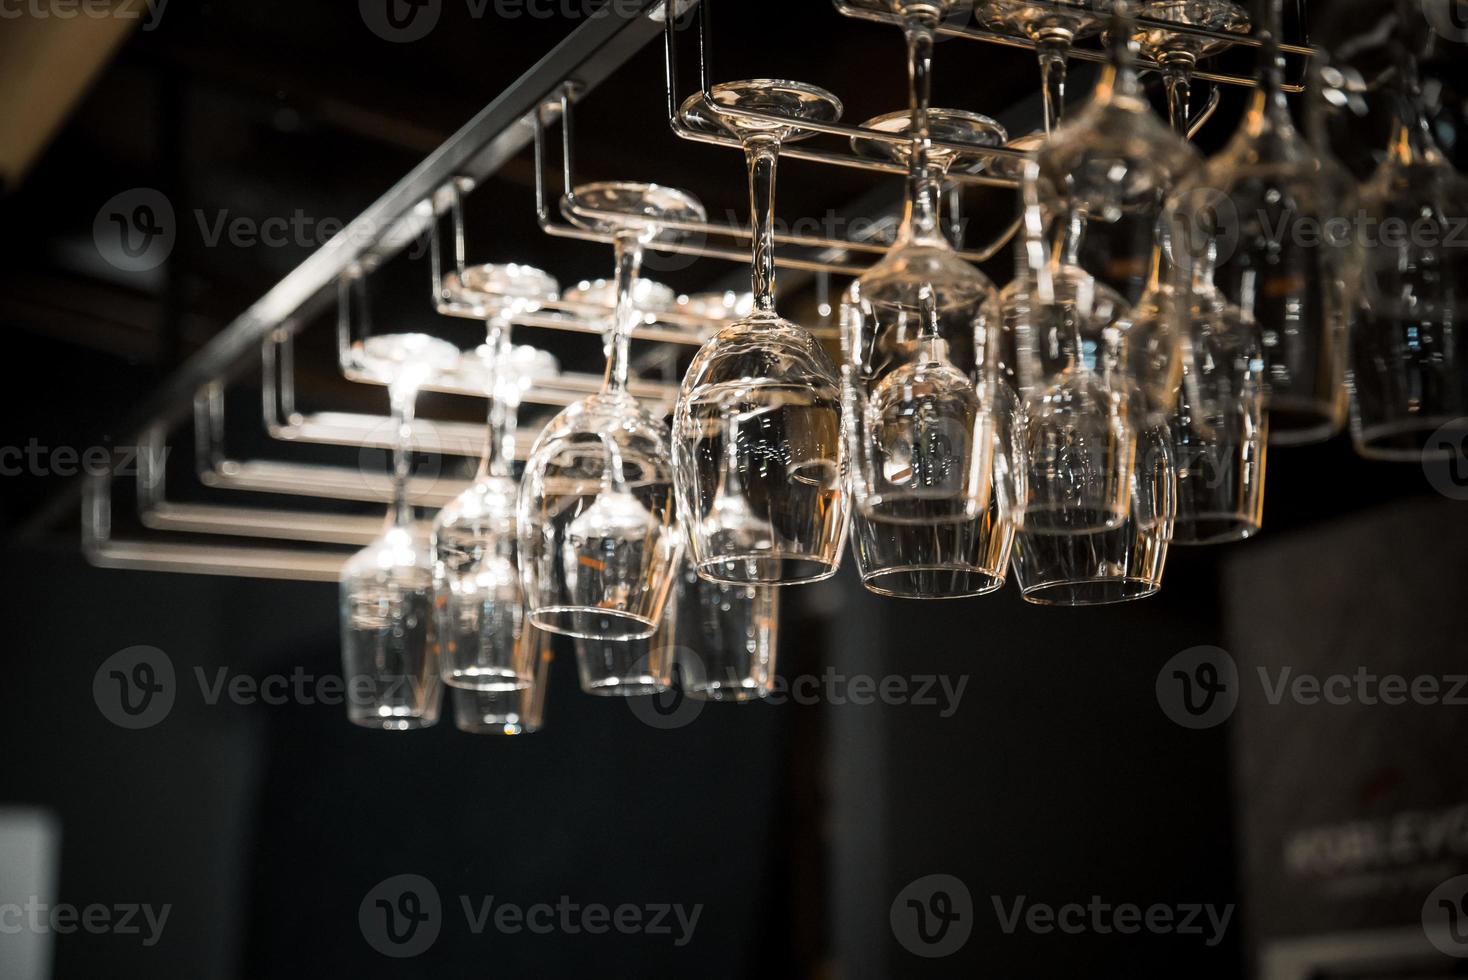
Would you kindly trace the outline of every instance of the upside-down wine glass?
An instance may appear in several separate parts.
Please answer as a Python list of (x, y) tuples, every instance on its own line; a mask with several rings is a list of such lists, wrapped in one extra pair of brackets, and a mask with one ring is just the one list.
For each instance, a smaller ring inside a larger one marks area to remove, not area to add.
[(703, 580), (689, 565), (680, 584), (680, 612), (676, 626), (677, 644), (675, 654), (682, 694), (698, 700), (744, 703), (768, 697), (775, 688), (780, 589), (768, 586), (738, 585)]
[[(828, 91), (799, 82), (762, 79), (716, 85), (711, 104), (700, 93), (684, 104), (682, 114), (689, 125), (704, 132), (736, 136), (745, 147), (749, 170), (753, 232), (753, 314), (722, 329), (698, 351), (682, 383), (675, 412), (673, 443), (678, 500), (693, 563), (703, 578), (734, 584), (792, 585), (820, 581), (836, 573), (848, 526), (840, 388), (834, 364), (809, 332), (779, 316), (775, 308), (774, 200), (776, 170), (781, 143), (813, 134), (799, 129), (802, 121), (829, 123), (839, 119), (842, 104)], [(741, 109), (779, 116), (789, 124), (738, 115)]]
[[(1137, 25), (1135, 37), (1142, 50), (1162, 67), (1170, 121), (1175, 131), (1185, 138), (1189, 125), (1193, 73), (1200, 59), (1218, 54), (1230, 47), (1232, 42), (1219, 38), (1175, 31), (1152, 25)], [(1221, 32), (1247, 34), (1252, 24), (1247, 10), (1230, 0), (1140, 0), (1138, 14), (1142, 17)]]
[[(1223, 299), (1237, 308), (1247, 323), (1258, 324), (1264, 343), (1266, 397), (1271, 440), (1277, 444), (1296, 445), (1327, 440), (1339, 430), (1345, 420), (1346, 304), (1345, 268), (1350, 244), (1330, 234), (1336, 216), (1346, 213), (1346, 185), (1334, 163), (1319, 153), (1293, 124), (1284, 88), (1284, 67), (1280, 47), (1283, 0), (1260, 0), (1261, 77), (1246, 118), (1230, 143), (1177, 190), (1172, 231), (1174, 261), (1180, 266), (1198, 262)], [(1195, 278), (1191, 269), (1179, 270), (1184, 283)]]
[(433, 554), (427, 533), (416, 524), (407, 486), (411, 470), (410, 447), (417, 390), (457, 364), (459, 353), (454, 345), (422, 334), (390, 334), (367, 337), (356, 351), (358, 364), (365, 378), (388, 385), (395, 436), (392, 458), (393, 498), (383, 535), (346, 562), (340, 580), (340, 610), (344, 672), (348, 690), (348, 719), (360, 726), (398, 731), (429, 727), (437, 722), (442, 694), (437, 649), (432, 636), (434, 589)]
[(1069, 53), (1075, 40), (1095, 34), (1100, 28), (1103, 19), (1095, 13), (1093, 0), (1047, 0), (1043, 3), (1031, 4), (1021, 0), (980, 0), (977, 11), (980, 21), (993, 30), (1027, 37), (1036, 45), (1042, 77), (1045, 134), (1052, 133), (1059, 124), (1063, 111)]
[(1413, 461), (1437, 457), (1457, 458), (1468, 437), (1468, 310), (1468, 250), (1457, 237), (1468, 217), (1468, 182), (1452, 165), (1434, 137), (1425, 109), (1418, 62), (1407, 41), (1396, 39), (1399, 80), (1396, 87), (1397, 119), (1387, 157), (1363, 189), (1360, 202), (1363, 228), (1376, 230), (1361, 250), (1360, 289), (1352, 338), (1352, 432), (1357, 451), (1366, 458)]
[[(859, 512), (853, 515), (852, 545), (864, 587), (878, 594), (906, 598), (940, 599), (979, 596), (999, 589), (1006, 580), (1016, 523), (1022, 519), (1023, 492), (1012, 481), (1023, 474), (1023, 436), (1017, 399), (1009, 387), (995, 387), (992, 409), (997, 444), (993, 464), (993, 496), (981, 516), (965, 520), (919, 525), (875, 520)], [(929, 135), (934, 142), (951, 145), (1002, 146), (1007, 137), (1001, 125), (986, 117), (956, 110), (928, 109)], [(971, 153), (932, 146), (928, 161), (939, 184), (951, 173), (983, 173), (991, 158), (979, 152)], [(911, 143), (893, 144), (866, 137), (853, 137), (853, 149), (860, 156), (911, 166)], [(862, 127), (911, 138), (914, 132), (911, 109), (870, 119)]]
[(518, 508), (519, 552), (524, 598), (533, 625), (550, 632), (595, 639), (630, 639), (650, 636), (658, 627), (683, 547), (673, 500), (671, 449), (667, 429), (628, 393), (631, 334), (640, 317), (633, 299), (644, 247), (660, 236), (665, 223), (694, 223), (706, 220), (702, 206), (684, 192), (649, 184), (601, 183), (580, 187), (562, 202), (567, 219), (614, 240), (617, 263), (617, 299), (614, 329), (602, 391), (562, 411), (537, 438), (522, 478)]
[(510, 264), (474, 266), (445, 278), (444, 291), (451, 299), (484, 312), (487, 338), (484, 349), (488, 414), (485, 448), (475, 480), (469, 488), (441, 511), (434, 525), (436, 601), (442, 676), (448, 685), (487, 691), (518, 690), (533, 682), (533, 665), (526, 657), (528, 646), (522, 642), (523, 610), (518, 564), (516, 514), (518, 490), (514, 469), (520, 381), (511, 367), (511, 325), (513, 318), (558, 298), (558, 283), (539, 269)]
[(895, 246), (847, 290), (842, 305), (843, 386), (847, 404), (853, 495), (859, 511), (871, 522), (914, 525), (967, 524), (982, 518), (990, 504), (995, 446), (992, 371), (982, 310), (995, 291), (991, 281), (952, 249), (940, 224), (941, 176), (931, 158), (930, 99), (935, 28), (949, 4), (910, 4), (904, 8), (909, 74), (910, 138), (906, 208)]
[[(1194, 164), (1195, 152), (1162, 124), (1144, 98), (1135, 67), (1127, 3), (1113, 3), (1109, 61), (1091, 99), (1055, 131), (1025, 171), (1026, 227), (1033, 314), (1014, 320), (1017, 372), (1025, 399), (1029, 470), (1026, 527), (1030, 533), (1084, 534), (1118, 527), (1130, 516), (1136, 435), (1145, 423), (1134, 415), (1138, 400), (1103, 371), (1103, 351), (1118, 344), (1126, 315), (1114, 312), (1121, 298), (1082, 265), (1092, 238), (1115, 229), (1128, 230), (1105, 248), (1108, 263), (1120, 268), (1147, 267), (1168, 189)], [(1038, 212), (1062, 236), (1053, 264), (1045, 258), (1045, 239), (1037, 236)]]
[(458, 687), (450, 687), (456, 727), (469, 734), (506, 735), (532, 734), (540, 730), (544, 723), (545, 703), (549, 685), (548, 668), (553, 659), (553, 652), (548, 637), (528, 625), (522, 632), (521, 642), (525, 649), (520, 658), (533, 662), (530, 685), (517, 690), (474, 690)]

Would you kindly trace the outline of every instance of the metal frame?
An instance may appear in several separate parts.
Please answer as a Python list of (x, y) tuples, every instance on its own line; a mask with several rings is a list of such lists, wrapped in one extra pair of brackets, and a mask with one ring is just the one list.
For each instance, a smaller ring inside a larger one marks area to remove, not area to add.
[[(263, 418), (268, 436), (283, 441), (388, 449), (388, 418), (342, 412), (297, 412), (293, 337), (336, 297), (342, 373), (351, 381), (374, 383), (356, 370), (349, 355), (355, 289), (375, 267), (427, 232), (433, 236), (433, 302), (441, 315), (483, 320), (483, 311), (453, 304), (445, 293), (439, 221), (452, 217), (456, 271), (465, 269), (462, 197), (529, 143), (535, 151), (537, 217), (543, 230), (552, 236), (610, 243), (610, 239), (556, 220), (549, 202), (557, 196), (571, 212), (597, 217), (575, 198), (574, 103), (662, 31), (670, 127), (679, 137), (696, 142), (741, 149), (739, 141), (696, 131), (679, 118), (677, 24), (658, 0), (604, 7), (340, 233), (275, 286), (145, 400), (133, 426), (141, 445), (161, 447), (192, 405), (197, 475), (204, 486), (251, 492), (381, 503), (391, 497), (391, 481), (345, 467), (230, 458), (224, 447), (224, 391), (256, 343), (261, 344)], [(318, 581), (336, 580), (346, 556), (321, 549), (248, 547), (113, 537), (114, 472), (82, 480), (31, 522), (30, 533), (50, 525), (81, 498), (83, 550), (98, 566)], [(145, 530), (358, 546), (374, 537), (379, 518), (244, 506), (183, 503), (168, 500), (163, 467), (154, 458), (137, 474), (136, 511)], [(891, 244), (875, 235), (864, 240), (781, 234), (779, 245), (813, 250), (814, 258), (781, 254), (780, 266), (822, 274), (858, 275), (865, 269), (846, 261), (853, 254), (882, 255)], [(703, 342), (718, 322), (671, 311), (651, 316), (634, 330), (633, 338), (663, 345), (649, 362), (667, 372), (680, 351)], [(750, 228), (702, 222), (669, 226), (674, 230), (739, 244), (653, 244), (658, 250), (747, 264)], [(515, 320), (523, 326), (589, 334), (603, 333), (607, 309), (559, 301)], [(439, 455), (478, 456), (484, 435), (479, 425), (420, 421), (420, 446)], [(570, 373), (539, 383), (524, 396), (527, 403), (562, 407), (600, 389), (601, 376)], [(845, 154), (789, 147), (785, 157), (900, 176), (902, 167)], [(710, 105), (712, 47), (709, 2), (696, 2), (701, 92)], [(419, 506), (442, 506), (463, 490), (467, 481), (416, 479), (409, 495)], [(832, 0), (840, 14), (880, 23), (901, 23), (879, 0)], [(903, 137), (858, 127), (801, 123), (808, 133), (903, 144)], [(548, 129), (561, 123), (561, 195), (551, 195), (546, 172)], [(1027, 40), (944, 24), (941, 34), (1018, 47), (1033, 47)], [(635, 396), (670, 406), (676, 384), (635, 381)], [(982, 175), (952, 175), (954, 185), (1013, 186), (1013, 181)], [(959, 253), (974, 262), (988, 261), (1008, 244), (1014, 228), (984, 250)], [(482, 398), (484, 393), (445, 381), (425, 390)], [(1241, 77), (1195, 71), (1200, 81), (1253, 86)], [(1219, 104), (1216, 86), (1192, 126), (1195, 133)], [(1218, 36), (1218, 32), (1141, 19), (1183, 33)], [(782, 116), (732, 109), (743, 117), (789, 124)], [(1020, 150), (982, 147), (991, 158), (1024, 157)], [(1221, 35), (1237, 45), (1258, 46), (1252, 35)], [(1077, 49), (1077, 61), (1105, 60), (1099, 52)], [(1310, 47), (1281, 45), (1287, 54), (1311, 56)], [(521, 432), (520, 453), (533, 441)]]

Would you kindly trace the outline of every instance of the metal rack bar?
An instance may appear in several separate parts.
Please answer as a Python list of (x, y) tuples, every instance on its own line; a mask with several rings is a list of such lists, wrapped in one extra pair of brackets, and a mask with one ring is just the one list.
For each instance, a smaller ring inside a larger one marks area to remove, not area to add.
[[(447, 181), (461, 175), (482, 181), (530, 143), (535, 127), (528, 121), (549, 95), (570, 78), (581, 95), (592, 90), (656, 36), (664, 25), (651, 14), (665, 0), (633, 0), (610, 6), (587, 19), (533, 67), (326, 244), (294, 270), (187, 361), (143, 401), (120, 431), (138, 435), (155, 422), (172, 422), (186, 415), (195, 392), (209, 382), (230, 377), (271, 330), (307, 321), (329, 305), (338, 277), (364, 259), (391, 254), (411, 238), (413, 209)], [(30, 520), (22, 534), (33, 537), (56, 525), (79, 504), (83, 486), (75, 482)]]
[[(1136, 15), (1134, 19), (1139, 26), (1159, 28), (1173, 33), (1222, 41), (1245, 47), (1262, 47), (1263, 41), (1253, 34), (1238, 34)], [(1027, 38), (984, 30), (979, 28), (943, 23), (938, 28), (939, 35), (1016, 48), (1035, 50), (1036, 43)], [(901, 16), (885, 8), (885, 0), (832, 0), (839, 13), (849, 17), (901, 27), (903, 22)], [(1253, 77), (1197, 70), (1192, 76), (1199, 80), (1250, 88), (1257, 88), (1258, 82)], [(1281, 53), (1309, 59), (1316, 55), (1315, 47), (1281, 42), (1279, 46)], [(1105, 62), (1105, 53), (1084, 48), (1074, 48), (1069, 56), (1077, 60)], [(1072, 13), (1059, 4), (1045, 0), (1023, 0), (1028, 6)], [(1163, 67), (1151, 59), (1139, 56), (1137, 63), (1142, 70), (1161, 71)], [(1285, 84), (1285, 90), (1293, 95), (1307, 91), (1303, 82)], [(1309, 72), (1302, 70), (1301, 79)]]

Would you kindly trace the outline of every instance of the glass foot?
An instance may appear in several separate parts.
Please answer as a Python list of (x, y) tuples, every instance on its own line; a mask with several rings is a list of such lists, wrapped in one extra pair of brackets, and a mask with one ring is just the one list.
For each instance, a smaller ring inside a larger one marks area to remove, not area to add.
[[(978, 174), (989, 168), (992, 158), (977, 148), (1003, 146), (1009, 138), (1003, 126), (989, 117), (966, 111), (936, 108), (928, 110), (930, 138), (936, 143), (969, 144), (976, 148), (974, 152), (949, 150), (935, 145), (930, 152), (929, 161), (943, 174)], [(894, 144), (867, 137), (852, 137), (853, 152), (866, 159), (894, 163), (906, 168), (909, 164), (910, 144)], [(911, 112), (899, 111), (872, 118), (863, 124), (864, 128), (895, 135), (909, 136), (912, 131)]]
[(700, 223), (708, 220), (704, 208), (692, 195), (680, 190), (650, 183), (614, 181), (593, 183), (576, 187), (573, 197), (563, 198), (561, 207), (564, 217), (574, 225), (598, 234), (612, 236), (630, 231), (643, 231), (651, 237), (679, 238), (677, 231), (663, 236), (662, 226), (668, 223)]
[[(1229, 0), (1148, 0), (1137, 8), (1137, 16), (1225, 32), (1243, 34), (1250, 32), (1251, 20), (1247, 9)], [(1162, 64), (1181, 57), (1192, 61), (1215, 54), (1231, 46), (1229, 41), (1173, 32), (1162, 28), (1139, 25), (1134, 36), (1145, 54)]]
[[(709, 135), (732, 136), (741, 140), (759, 136), (770, 136), (784, 142), (808, 138), (817, 134), (801, 129), (801, 122), (833, 123), (839, 120), (843, 111), (842, 102), (833, 94), (816, 86), (788, 80), (758, 79), (718, 84), (712, 90), (715, 107), (710, 108), (700, 92), (689, 98), (681, 108), (681, 116), (692, 129)], [(790, 120), (790, 125), (742, 117), (718, 111), (725, 108), (770, 114)]]

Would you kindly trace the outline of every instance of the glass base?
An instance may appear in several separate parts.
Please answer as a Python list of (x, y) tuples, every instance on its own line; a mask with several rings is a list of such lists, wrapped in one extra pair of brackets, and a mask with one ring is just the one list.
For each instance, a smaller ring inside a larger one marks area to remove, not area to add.
[(603, 697), (644, 697), (665, 693), (669, 686), (659, 679), (649, 676), (641, 677), (613, 678), (590, 680), (583, 678), (581, 682), (581, 689), (586, 694)]
[(772, 686), (745, 679), (740, 681), (717, 681), (693, 685), (684, 684), (683, 689), (684, 695), (694, 700), (733, 703), (749, 703), (767, 698), (772, 692)]
[(519, 691), (532, 687), (533, 679), (520, 676), (511, 671), (482, 668), (471, 668), (463, 670), (445, 670), (442, 675), (443, 682), (454, 688), (483, 692), (506, 693)]
[(975, 501), (950, 495), (926, 495), (917, 493), (887, 494), (869, 493), (860, 506), (862, 515), (872, 522), (913, 526), (927, 526), (935, 524), (966, 523), (981, 517), (987, 507), (988, 501)]
[(1119, 529), (1129, 518), (1129, 513), (1092, 507), (1077, 508), (1054, 506), (1039, 506), (1031, 504), (1026, 510), (1024, 516), (1024, 531), (1031, 534), (1050, 535), (1086, 535)]
[[(816, 136), (815, 132), (801, 129), (801, 122), (834, 123), (840, 119), (844, 108), (839, 99), (827, 90), (801, 82), (775, 79), (756, 79), (717, 84), (711, 90), (714, 106), (710, 108), (700, 91), (684, 102), (679, 115), (690, 128), (712, 135), (729, 135), (741, 139), (763, 136), (789, 142)], [(789, 126), (769, 120), (749, 118), (719, 111), (723, 109), (756, 112), (789, 120)]]
[(722, 556), (704, 559), (696, 563), (696, 570), (700, 578), (717, 584), (783, 586), (809, 584), (822, 581), (835, 575), (839, 568), (839, 558), (831, 561), (807, 556), (772, 552)]
[(529, 617), (533, 625), (540, 630), (581, 639), (621, 641), (647, 639), (657, 631), (658, 622), (620, 611), (591, 607), (547, 607), (530, 612)]
[(1006, 581), (1006, 575), (970, 566), (956, 565), (935, 565), (881, 569), (863, 574), (863, 585), (869, 591), (886, 597), (929, 600), (945, 600), (977, 597), (990, 594), (1002, 588)]
[(1295, 446), (1316, 444), (1328, 441), (1340, 432), (1344, 424), (1342, 413), (1334, 406), (1312, 401), (1277, 397), (1269, 399), (1267, 407), (1269, 430), (1269, 444), (1273, 446)]
[(1451, 460), (1462, 454), (1462, 447), (1468, 438), (1468, 417), (1443, 415), (1416, 418), (1395, 422), (1358, 426), (1353, 438), (1356, 451), (1363, 458), (1382, 461), (1420, 463), (1426, 460)]
[(492, 723), (461, 723), (456, 725), (459, 731), (473, 735), (510, 736), (535, 733), (539, 728), (512, 722)]
[(1083, 607), (1124, 603), (1151, 597), (1160, 591), (1162, 583), (1145, 579), (1110, 577), (1103, 579), (1093, 579), (1055, 582), (1038, 585), (1022, 591), (1024, 600), (1033, 604), (1048, 606)]
[(1198, 515), (1180, 516), (1175, 520), (1172, 540), (1175, 544), (1187, 546), (1203, 546), (1229, 543), (1246, 540), (1259, 533), (1260, 525), (1234, 514), (1203, 513)]
[(366, 729), (399, 732), (425, 729), (436, 725), (439, 717), (414, 714), (394, 714), (384, 715), (351, 713), (348, 718), (353, 724)]

